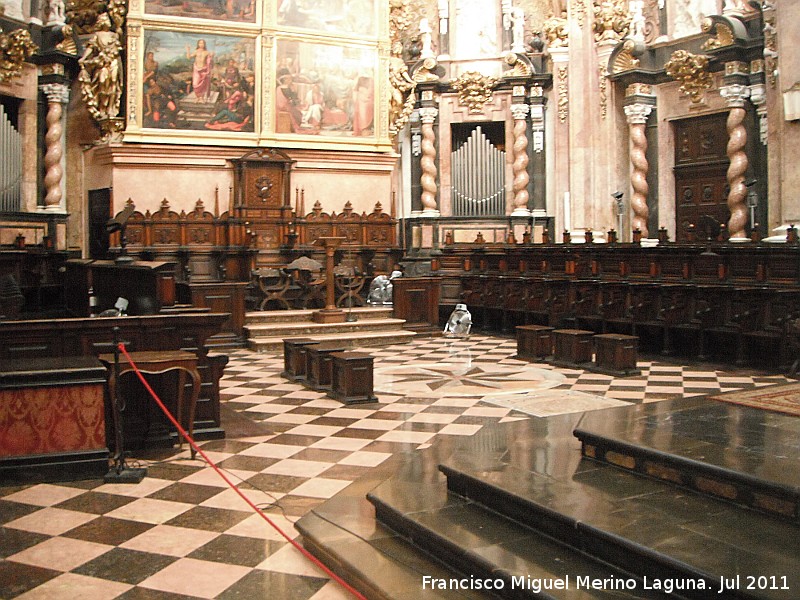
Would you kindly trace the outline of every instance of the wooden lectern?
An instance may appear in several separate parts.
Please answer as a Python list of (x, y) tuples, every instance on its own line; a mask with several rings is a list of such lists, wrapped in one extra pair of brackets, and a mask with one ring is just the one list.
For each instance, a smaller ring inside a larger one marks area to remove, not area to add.
[(319, 323), (336, 323), (345, 322), (346, 316), (344, 311), (336, 307), (335, 292), (334, 257), (336, 250), (347, 237), (318, 237), (313, 244), (325, 247), (326, 257), (325, 275), (326, 279), (326, 307), (312, 314), (312, 321)]

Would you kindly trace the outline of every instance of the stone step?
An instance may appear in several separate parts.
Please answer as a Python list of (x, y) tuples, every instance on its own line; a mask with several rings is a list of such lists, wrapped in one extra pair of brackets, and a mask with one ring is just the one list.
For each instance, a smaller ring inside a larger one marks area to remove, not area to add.
[(616, 588), (625, 587), (630, 575), (588, 557), (577, 549), (571, 548), (463, 497), (451, 494), (434, 499), (418, 492), (418, 483), (389, 478), (366, 496), (374, 506), (377, 521), (400, 535), (425, 553), (441, 561), (454, 571), (482, 581), (490, 581), (503, 588), (497, 592), (498, 597), (514, 599), (541, 598), (562, 600), (607, 599), (649, 599), (664, 598), (663, 593), (644, 589), (642, 580), (627, 584), (635, 589), (612, 589), (615, 583), (594, 587), (591, 582), (598, 580), (616, 582)]
[[(795, 525), (800, 524), (800, 461), (791, 447), (766, 455), (750, 447), (759, 439), (748, 440), (752, 426), (761, 427), (768, 420), (771, 428), (799, 431), (797, 417), (722, 403), (709, 404), (704, 401), (686, 401), (675, 405), (669, 414), (660, 413), (654, 405), (643, 404), (625, 411), (607, 411), (602, 415), (590, 413), (584, 416), (574, 433), (581, 442), (583, 454), (596, 460), (718, 497), (793, 521)], [(735, 412), (740, 422), (735, 433), (740, 439), (733, 447), (720, 445), (721, 438), (727, 438), (732, 432), (720, 429), (719, 425), (730, 412)]]
[[(452, 458), (438, 467), (447, 476), (447, 488), (452, 493), (473, 501), (620, 570), (646, 580), (652, 586), (657, 582), (682, 583), (681, 596), (699, 600), (714, 597), (779, 600), (787, 598), (787, 589), (800, 589), (800, 575), (796, 557), (800, 555), (800, 536), (785, 534), (787, 525), (784, 521), (659, 481), (584, 458), (571, 476), (554, 477), (552, 473), (529, 469), (499, 462), (488, 468), (478, 468), (457, 458)], [(777, 589), (747, 589), (748, 577), (761, 577), (767, 564), (777, 576)], [(740, 575), (738, 588), (717, 596), (722, 578), (731, 579)]]
[[(261, 311), (250, 311), (246, 313), (246, 324), (251, 325), (266, 323), (300, 321), (309, 321), (316, 310), (305, 309), (303, 310), (283, 310)], [(392, 318), (394, 308), (390, 307), (354, 307), (351, 309), (342, 309), (347, 313), (351, 313), (356, 316), (359, 322), (371, 319), (381, 319)]]
[(400, 329), (394, 330), (360, 330), (349, 332), (296, 334), (283, 336), (270, 336), (249, 338), (247, 343), (248, 349), (258, 352), (273, 352), (279, 354), (283, 354), (283, 343), (284, 339), (295, 337), (309, 338), (321, 342), (340, 342), (347, 348), (370, 347), (376, 347), (404, 343), (410, 341), (416, 336), (415, 332)]
[(346, 333), (358, 331), (393, 330), (401, 330), (405, 321), (401, 319), (367, 319), (363, 321), (332, 323), (316, 323), (312, 321), (306, 321), (271, 323), (245, 326), (245, 330), (249, 338), (260, 337), (290, 337), (307, 336), (315, 334)]

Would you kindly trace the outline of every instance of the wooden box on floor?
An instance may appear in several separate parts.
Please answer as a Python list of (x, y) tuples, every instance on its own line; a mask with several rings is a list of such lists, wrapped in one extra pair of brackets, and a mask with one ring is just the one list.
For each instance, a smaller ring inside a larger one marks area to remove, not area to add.
[(373, 356), (364, 353), (354, 352), (338, 352), (331, 355), (333, 361), (332, 382), (332, 388), (328, 395), (347, 404), (361, 403), (378, 401), (373, 392)]
[(341, 344), (335, 343), (311, 345), (306, 347), (306, 382), (308, 386), (315, 390), (327, 390), (331, 389), (332, 383), (333, 361), (332, 354), (339, 352), (343, 352), (345, 349)]
[(557, 329), (552, 332), (554, 343), (554, 358), (553, 362), (557, 364), (566, 364), (570, 365), (591, 362), (593, 351), (592, 337), (595, 335), (593, 331), (574, 329)]
[(553, 354), (553, 342), (552, 333), (555, 328), (541, 325), (524, 325), (516, 327), (517, 347), (517, 356), (524, 359), (536, 359), (548, 357)]
[(306, 378), (306, 351), (308, 346), (317, 344), (320, 342), (307, 338), (295, 338), (291, 339), (284, 339), (284, 370), (280, 375), (294, 381)]
[(639, 338), (635, 336), (611, 333), (594, 335), (594, 340), (596, 352), (594, 370), (605, 372), (617, 375), (632, 375), (639, 374), (641, 370), (637, 369), (638, 345)]

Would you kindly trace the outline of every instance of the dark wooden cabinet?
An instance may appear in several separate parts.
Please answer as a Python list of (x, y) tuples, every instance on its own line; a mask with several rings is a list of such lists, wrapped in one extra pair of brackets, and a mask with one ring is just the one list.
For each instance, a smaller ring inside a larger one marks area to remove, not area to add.
[(405, 320), (404, 328), (417, 332), (431, 334), (440, 332), (439, 321), (439, 304), (441, 279), (437, 277), (401, 277), (393, 280), (393, 295), (394, 317)]

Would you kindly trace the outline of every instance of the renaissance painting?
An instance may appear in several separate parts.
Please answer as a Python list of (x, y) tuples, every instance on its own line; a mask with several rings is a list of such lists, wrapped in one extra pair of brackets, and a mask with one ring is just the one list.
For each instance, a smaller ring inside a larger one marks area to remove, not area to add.
[(256, 0), (145, 0), (145, 12), (151, 14), (232, 21), (253, 23), (256, 19)]
[(369, 137), (374, 136), (376, 51), (372, 49), (308, 43), (290, 40), (279, 40), (277, 48), (275, 119), (275, 132), (311, 135)]
[(142, 68), (142, 105), (143, 127), (160, 129), (253, 132), (255, 95), (254, 40), (240, 37), (157, 30), (147, 30), (144, 37), (144, 58)]
[(375, 0), (278, 0), (277, 22), (279, 26), (285, 26), (309, 29), (324, 33), (367, 36), (372, 37), (376, 36), (376, 5)]

